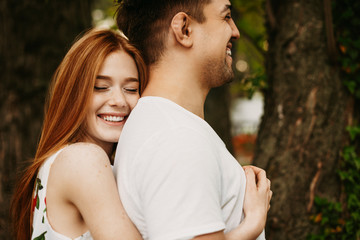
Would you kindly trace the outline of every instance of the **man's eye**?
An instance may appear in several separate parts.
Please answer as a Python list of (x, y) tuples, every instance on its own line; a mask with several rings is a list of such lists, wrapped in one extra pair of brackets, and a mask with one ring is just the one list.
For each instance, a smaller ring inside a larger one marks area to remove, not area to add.
[(232, 18), (231, 15), (226, 15), (225, 18), (226, 19), (228, 20)]

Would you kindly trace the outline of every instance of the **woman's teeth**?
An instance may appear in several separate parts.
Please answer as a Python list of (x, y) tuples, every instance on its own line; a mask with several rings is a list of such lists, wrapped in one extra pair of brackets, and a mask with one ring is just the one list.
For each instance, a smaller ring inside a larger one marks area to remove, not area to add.
[(104, 116), (102, 117), (105, 121), (114, 122), (119, 122), (124, 120), (124, 117), (116, 116)]

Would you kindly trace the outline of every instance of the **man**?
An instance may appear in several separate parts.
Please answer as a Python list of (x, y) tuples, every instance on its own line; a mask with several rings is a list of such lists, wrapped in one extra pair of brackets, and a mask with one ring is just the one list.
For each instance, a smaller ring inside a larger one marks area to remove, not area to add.
[(248, 168), (244, 171), (227, 150), (224, 144), (213, 130), (204, 120), (204, 103), (209, 90), (231, 81), (233, 77), (231, 52), (232, 40), (239, 39), (239, 32), (231, 17), (231, 5), (229, 0), (160, 0), (156, 1), (142, 0), (128, 0), (121, 3), (117, 12), (117, 22), (119, 27), (134, 45), (140, 49), (149, 67), (149, 82), (137, 105), (128, 119), (121, 135), (116, 153), (114, 171), (116, 176), (121, 199), (128, 214), (145, 239), (173, 240), (177, 239), (256, 239), (264, 227), (271, 194), (269, 182), (266, 178), (265, 172), (257, 168)]

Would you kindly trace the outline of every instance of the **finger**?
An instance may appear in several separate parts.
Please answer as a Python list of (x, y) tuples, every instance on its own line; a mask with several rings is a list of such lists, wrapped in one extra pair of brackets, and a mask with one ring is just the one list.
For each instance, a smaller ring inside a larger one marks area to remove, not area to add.
[(273, 193), (270, 189), (268, 196), (268, 201), (270, 202), (272, 198), (273, 194)]
[(248, 167), (252, 169), (254, 172), (257, 178), (259, 177), (263, 178), (264, 176), (266, 179), (266, 171), (260, 168), (255, 166), (249, 165)]
[(270, 189), (270, 191), (268, 195), (268, 210), (267, 208), (268, 212), (271, 206), (271, 204), (270, 204), (273, 193)]
[(242, 168), (251, 168), (254, 172), (256, 175), (260, 172), (263, 171), (264, 171), (264, 170), (258, 167), (251, 165), (247, 165)]
[(245, 165), (247, 166), (243, 166), (244, 170), (248, 169), (252, 169), (257, 177), (259, 174), (264, 175), (264, 173), (266, 177), (266, 173), (264, 169), (257, 167), (256, 167), (252, 165)]
[(262, 169), (258, 167), (252, 165), (248, 165), (243, 167), (245, 170), (250, 169), (254, 172), (255, 176), (255, 180), (257, 183), (258, 188), (266, 188), (268, 187), (267, 184), (266, 172)]
[(261, 169), (261, 171), (258, 171), (256, 175), (257, 183), (258, 188), (261, 188), (267, 190), (265, 189), (269, 189), (269, 185), (268, 180), (266, 176), (266, 172), (265, 171)]
[(244, 171), (245, 169), (246, 181), (246, 185), (249, 187), (247, 188), (251, 187), (255, 187), (256, 185), (256, 177), (254, 171), (253, 172), (252, 168), (245, 168)]

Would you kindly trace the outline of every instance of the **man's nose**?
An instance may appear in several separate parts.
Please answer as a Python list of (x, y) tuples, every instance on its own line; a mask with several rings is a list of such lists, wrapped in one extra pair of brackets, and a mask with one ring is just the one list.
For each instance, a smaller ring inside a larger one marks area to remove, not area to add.
[(231, 23), (232, 31), (232, 37), (235, 41), (236, 40), (240, 38), (240, 33), (238, 29), (233, 20), (232, 21), (232, 25)]

